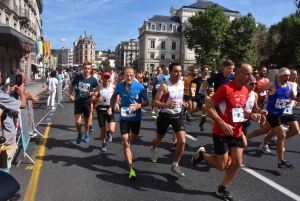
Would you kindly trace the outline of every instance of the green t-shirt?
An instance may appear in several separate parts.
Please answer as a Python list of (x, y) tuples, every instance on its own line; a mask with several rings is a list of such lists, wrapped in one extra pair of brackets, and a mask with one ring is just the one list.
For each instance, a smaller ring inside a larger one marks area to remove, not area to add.
[(73, 79), (72, 84), (75, 88), (75, 102), (84, 103), (90, 103), (90, 97), (88, 96), (86, 96), (86, 92), (93, 92), (96, 87), (98, 84), (97, 79), (92, 76), (88, 77), (90, 78), (85, 78), (81, 75), (78, 75)]

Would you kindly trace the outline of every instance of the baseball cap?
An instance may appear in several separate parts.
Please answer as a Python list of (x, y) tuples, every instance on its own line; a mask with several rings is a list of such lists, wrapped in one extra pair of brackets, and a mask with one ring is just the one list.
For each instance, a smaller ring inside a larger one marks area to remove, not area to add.
[(97, 69), (97, 66), (94, 64), (92, 64), (92, 69)]
[(110, 77), (111, 76), (110, 72), (104, 71), (106, 72), (104, 72), (100, 75), (103, 77), (107, 76)]

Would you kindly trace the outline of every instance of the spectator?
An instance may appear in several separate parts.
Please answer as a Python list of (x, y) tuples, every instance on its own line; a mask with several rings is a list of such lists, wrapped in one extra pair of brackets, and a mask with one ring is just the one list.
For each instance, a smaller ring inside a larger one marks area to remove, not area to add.
[(56, 93), (57, 83), (58, 85), (58, 80), (56, 78), (56, 71), (52, 71), (50, 74), (50, 76), (47, 80), (48, 87), (49, 93), (49, 94), (47, 102), (47, 109), (55, 109), (54, 105), (54, 101)]

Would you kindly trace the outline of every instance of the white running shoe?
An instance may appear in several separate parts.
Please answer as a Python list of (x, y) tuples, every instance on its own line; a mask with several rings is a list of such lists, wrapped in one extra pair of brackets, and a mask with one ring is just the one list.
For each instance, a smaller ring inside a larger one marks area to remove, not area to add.
[(157, 163), (157, 158), (156, 149), (155, 151), (151, 145), (150, 152), (150, 157), (151, 161), (155, 163), (156, 161)]
[(260, 148), (265, 154), (272, 154), (271, 150), (270, 150), (268, 145), (263, 145), (265, 144), (261, 143)]

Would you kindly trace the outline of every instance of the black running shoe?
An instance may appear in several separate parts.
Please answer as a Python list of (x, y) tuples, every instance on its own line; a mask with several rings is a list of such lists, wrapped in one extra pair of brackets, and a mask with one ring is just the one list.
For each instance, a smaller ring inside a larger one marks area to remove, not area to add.
[(200, 131), (203, 132), (204, 131), (204, 127), (203, 126), (206, 121), (206, 117), (205, 116), (201, 116), (201, 118), (199, 124)]
[(232, 195), (231, 195), (229, 191), (226, 190), (226, 188), (222, 188), (221, 186), (218, 186), (218, 189), (216, 193), (217, 195), (223, 198), (223, 200), (228, 201), (234, 201), (234, 199)]

